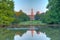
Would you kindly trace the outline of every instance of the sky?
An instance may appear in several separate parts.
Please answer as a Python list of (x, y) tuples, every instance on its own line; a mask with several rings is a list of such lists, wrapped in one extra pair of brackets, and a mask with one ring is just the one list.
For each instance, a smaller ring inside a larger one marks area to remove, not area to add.
[(46, 12), (47, 8), (46, 10), (47, 3), (48, 5), (48, 0), (14, 0), (14, 10), (17, 11), (23, 10), (23, 12), (27, 13), (29, 15), (31, 12), (32, 7), (34, 11), (34, 15), (37, 11), (43, 12)]

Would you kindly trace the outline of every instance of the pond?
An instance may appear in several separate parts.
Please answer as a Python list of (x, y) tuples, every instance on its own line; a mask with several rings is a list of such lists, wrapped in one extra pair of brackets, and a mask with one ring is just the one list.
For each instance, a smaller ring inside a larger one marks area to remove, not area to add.
[[(17, 36), (19, 36), (17, 40), (19, 39), (20, 40), (60, 40), (60, 35), (59, 37), (60, 33), (60, 28), (54, 28), (48, 27), (42, 26), (44, 27), (38, 26), (41, 28), (35, 27), (34, 29), (32, 28), (28, 29), (30, 28), (0, 28), (0, 40), (15, 40), (15, 36), (17, 39)], [(12, 29), (13, 29), (13, 30), (12, 31)], [(32, 29), (33, 29), (33, 30), (32, 31)], [(38, 29), (39, 29), (39, 30), (38, 31)]]
[(37, 33), (34, 29), (33, 31), (29, 30), (21, 36), (18, 34), (17, 33), (14, 37), (14, 40), (50, 40), (52, 38), (47, 37), (47, 35), (45, 33), (41, 32)]

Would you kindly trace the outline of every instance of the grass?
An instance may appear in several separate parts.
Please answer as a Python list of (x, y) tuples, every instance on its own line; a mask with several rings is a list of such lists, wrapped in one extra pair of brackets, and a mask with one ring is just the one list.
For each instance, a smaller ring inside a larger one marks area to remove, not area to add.
[(31, 25), (29, 24), (34, 25), (45, 25), (45, 23), (43, 23), (40, 21), (39, 21), (33, 20), (35, 21), (28, 21), (19, 23), (19, 25)]

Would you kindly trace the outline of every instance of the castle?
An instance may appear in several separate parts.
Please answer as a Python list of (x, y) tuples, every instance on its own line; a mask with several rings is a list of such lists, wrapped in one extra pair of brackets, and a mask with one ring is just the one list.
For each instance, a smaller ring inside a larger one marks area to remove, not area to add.
[(34, 16), (35, 16), (32, 8), (31, 10), (31, 14), (29, 15), (30, 19), (30, 20), (34, 20)]
[[(30, 20), (35, 20), (35, 17), (33, 9), (31, 9), (31, 14), (27, 16), (31, 17), (30, 18)], [(37, 10), (37, 14), (40, 14), (39, 10), (38, 12)]]
[[(27, 15), (30, 17), (30, 20), (35, 20), (35, 15), (33, 14), (35, 14), (32, 8), (30, 14), (31, 15)], [(20, 14), (20, 12), (16, 12), (16, 16), (19, 16)], [(37, 14), (40, 14), (39, 10), (38, 12), (37, 10)], [(20, 11), (22, 11), (21, 9)]]

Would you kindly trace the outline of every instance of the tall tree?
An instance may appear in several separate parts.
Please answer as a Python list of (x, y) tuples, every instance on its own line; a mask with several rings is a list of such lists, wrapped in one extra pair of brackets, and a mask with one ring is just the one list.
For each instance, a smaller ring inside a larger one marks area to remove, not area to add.
[(37, 11), (35, 16), (35, 20), (40, 20), (40, 13), (41, 12)]
[(14, 20), (13, 15), (14, 17), (14, 4), (13, 0), (0, 0), (0, 25), (6, 25), (11, 24)]
[(54, 24), (60, 23), (60, 0), (48, 0), (49, 2), (48, 6), (46, 7), (50, 10), (47, 11), (45, 17), (46, 15), (45, 20), (46, 22), (51, 24), (56, 23)]

